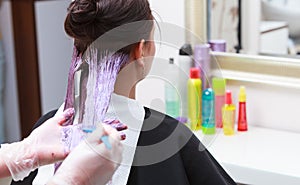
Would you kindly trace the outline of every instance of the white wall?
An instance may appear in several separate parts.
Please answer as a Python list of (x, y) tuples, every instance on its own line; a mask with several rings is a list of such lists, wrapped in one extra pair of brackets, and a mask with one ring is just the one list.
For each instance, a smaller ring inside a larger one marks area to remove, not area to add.
[(64, 29), (64, 20), (66, 16), (67, 10), (70, 0), (61, 0), (59, 1), (40, 1), (35, 3), (36, 21), (37, 35), (38, 55), (40, 78), (40, 86), (42, 109), (42, 114), (44, 114), (51, 110), (56, 109), (63, 103), (66, 92), (68, 72), (71, 61), (73, 43), (71, 39), (66, 36)]
[(241, 81), (227, 80), (227, 88), (233, 92), (233, 98), (236, 103), (236, 107), (238, 107), (238, 94), (240, 86), (242, 85), (246, 87), (247, 95), (247, 119), (249, 125), (280, 130), (300, 133), (299, 109), (297, 108), (300, 103), (300, 89), (295, 88), (291, 87), (285, 87), (267, 84), (249, 82)]
[[(163, 58), (167, 59), (170, 57), (174, 57), (178, 55), (178, 46), (179, 48), (185, 43), (185, 37), (184, 33), (182, 34), (178, 33), (178, 31), (172, 30), (171, 26), (177, 27), (177, 30), (185, 28), (184, 13), (184, 0), (149, 0), (151, 8), (156, 19), (159, 23), (161, 30), (160, 29), (161, 38), (159, 38), (159, 29), (156, 29), (157, 41), (165, 42), (160, 45), (157, 45), (157, 51), (156, 56), (159, 58)], [(165, 43), (170, 37), (176, 38), (177, 45), (170, 45), (170, 43)]]
[[(163, 0), (165, 1), (157, 0), (149, 0), (151, 9), (152, 9), (154, 16), (159, 20), (157, 21), (161, 20), (162, 22), (166, 22), (176, 24), (176, 25), (184, 27), (184, 9), (185, 5), (184, 4), (184, 0)], [(157, 18), (158, 15), (159, 17), (160, 15), (161, 19)]]
[(4, 1), (0, 10), (0, 29), (3, 37), (3, 41), (5, 56), (6, 63), (5, 64), (5, 77), (4, 100), (4, 120), (6, 128), (5, 130), (6, 136), (8, 142), (16, 141), (20, 139), (20, 127), (19, 108), (18, 104), (17, 85), (16, 75), (15, 56), (14, 50), (13, 29), (12, 23), (11, 6), (11, 1)]
[(161, 29), (161, 38), (157, 37), (159, 30), (157, 29), (156, 34), (158, 41), (164, 42), (156, 45), (157, 52), (154, 60), (152, 69), (149, 76), (144, 80), (138, 84), (137, 89), (137, 99), (144, 105), (163, 112), (165, 111), (164, 102), (164, 80), (160, 77), (166, 72), (164, 67), (161, 67), (168, 63), (167, 62), (170, 57), (177, 58), (179, 52), (179, 48), (184, 44), (185, 40), (185, 33), (184, 26), (185, 28), (184, 13), (185, 15), (184, 8), (185, 8), (183, 0), (149, 0), (151, 8), (153, 11), (153, 13), (160, 25)]

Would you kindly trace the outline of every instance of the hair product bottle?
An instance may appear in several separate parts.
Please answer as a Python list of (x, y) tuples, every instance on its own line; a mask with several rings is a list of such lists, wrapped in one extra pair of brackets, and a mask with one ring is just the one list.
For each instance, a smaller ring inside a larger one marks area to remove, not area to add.
[(210, 40), (209, 42), (211, 50), (217, 52), (226, 52), (226, 41), (224, 40)]
[(180, 111), (181, 114), (178, 120), (186, 124), (188, 116), (187, 96), (187, 91), (186, 84), (189, 78), (190, 70), (193, 66), (192, 53), (192, 49), (191, 44), (185, 44), (180, 48), (179, 53), (178, 59), (179, 71), (179, 77), (178, 82), (179, 82), (178, 86), (180, 94), (181, 112)]
[(167, 75), (168, 81), (165, 82), (165, 98), (166, 114), (174, 118), (177, 118), (179, 115), (179, 95), (177, 89), (178, 91), (178, 73), (176, 65), (174, 65), (174, 59), (172, 58), (170, 58), (167, 70)]
[(203, 134), (215, 134), (215, 96), (214, 92), (211, 88), (207, 88), (209, 89), (204, 90), (202, 94), (202, 128)]
[(222, 120), (222, 109), (225, 103), (226, 80), (222, 78), (218, 78), (216, 77), (212, 79), (212, 83), (213, 89), (215, 93), (215, 112), (216, 126), (217, 128), (221, 128), (223, 127)]
[(200, 130), (201, 128), (201, 87), (200, 72), (198, 68), (191, 68), (190, 71), (190, 78), (188, 81), (188, 113), (190, 126), (191, 130)]
[(197, 67), (199, 68), (201, 72), (202, 88), (203, 89), (209, 88), (208, 87), (208, 83), (210, 79), (210, 45), (208, 44), (202, 44), (200, 45), (195, 45), (194, 52), (195, 67)]
[(240, 87), (239, 96), (239, 106), (238, 123), (238, 131), (247, 131), (248, 129), (247, 124), (246, 107), (246, 90), (244, 86), (242, 86)]
[(234, 130), (235, 118), (235, 114), (236, 108), (234, 104), (232, 102), (232, 95), (231, 91), (227, 90), (226, 92), (225, 105), (224, 104), (222, 112), (223, 124), (223, 129), (224, 135), (234, 135)]

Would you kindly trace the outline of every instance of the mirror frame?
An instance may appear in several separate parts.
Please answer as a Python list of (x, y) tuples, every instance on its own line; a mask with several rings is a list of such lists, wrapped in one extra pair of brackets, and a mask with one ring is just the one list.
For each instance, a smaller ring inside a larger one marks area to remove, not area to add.
[(230, 53), (212, 52), (212, 76), (220, 77), (232, 80), (251, 82), (267, 84), (295, 88), (300, 89), (300, 59), (271, 57), (267, 56), (254, 55), (236, 54)]

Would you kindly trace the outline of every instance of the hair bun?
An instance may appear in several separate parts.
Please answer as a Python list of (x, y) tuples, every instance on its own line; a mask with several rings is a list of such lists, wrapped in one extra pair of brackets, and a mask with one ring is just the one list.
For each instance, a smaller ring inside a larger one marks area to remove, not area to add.
[[(135, 22), (146, 20), (153, 20), (153, 18), (148, 0), (76, 0), (70, 4), (65, 22), (65, 30), (68, 35), (74, 38), (74, 44), (79, 52), (83, 53), (85, 50), (91, 43), (104, 34), (120, 26)], [(104, 46), (122, 43), (127, 43), (131, 38), (135, 38), (136, 40), (147, 39), (150, 35), (153, 28), (153, 23), (147, 23), (147, 21), (139, 26), (124, 26), (121, 30), (115, 29), (120, 33), (109, 34), (109, 41), (102, 41)]]
[(68, 8), (68, 14), (65, 22), (65, 26), (67, 34), (75, 38), (79, 38), (88, 37), (85, 33), (86, 29), (92, 29), (91, 27), (95, 26), (93, 24), (97, 17), (99, 12), (98, 1), (100, 0), (76, 0), (72, 2)]

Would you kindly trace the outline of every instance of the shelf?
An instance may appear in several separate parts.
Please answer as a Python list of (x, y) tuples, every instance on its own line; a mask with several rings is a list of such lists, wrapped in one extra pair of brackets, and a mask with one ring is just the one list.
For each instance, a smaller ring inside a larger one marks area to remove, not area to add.
[(288, 24), (286, 22), (278, 21), (261, 21), (260, 28), (261, 35), (262, 34), (267, 33), (273, 31), (285, 28), (288, 28)]
[(300, 140), (300, 134), (257, 127), (250, 127), (248, 132), (238, 132), (233, 136), (224, 136), (222, 130), (218, 130), (218, 133), (212, 136), (204, 136), (200, 131), (194, 132), (197, 136), (235, 181), (244, 184), (266, 184), (279, 185), (286, 184), (293, 185), (300, 184), (300, 148), (298, 143)]

